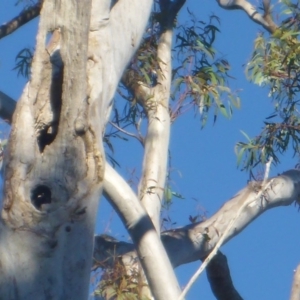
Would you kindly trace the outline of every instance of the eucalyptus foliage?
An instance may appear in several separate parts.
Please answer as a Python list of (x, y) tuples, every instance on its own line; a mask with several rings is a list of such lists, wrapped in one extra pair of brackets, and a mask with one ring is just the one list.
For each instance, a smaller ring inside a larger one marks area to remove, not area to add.
[(264, 33), (260, 33), (254, 42), (254, 48), (251, 59), (246, 66), (246, 74), (249, 79), (257, 85), (265, 87), (269, 89), (269, 95), (274, 105), (274, 111), (270, 116), (266, 117), (261, 133), (254, 138), (250, 138), (245, 134), (246, 138), (246, 142), (239, 142), (236, 146), (239, 165), (243, 161), (243, 168), (249, 170), (261, 163), (264, 163), (272, 157), (275, 163), (279, 163), (279, 154), (283, 154), (291, 147), (295, 156), (299, 152), (300, 132), (299, 100), (300, 82), (300, 46), (299, 42), (300, 8), (299, 3), (295, 3), (285, 0), (281, 11), (282, 19), (281, 24), (272, 35), (266, 37)]

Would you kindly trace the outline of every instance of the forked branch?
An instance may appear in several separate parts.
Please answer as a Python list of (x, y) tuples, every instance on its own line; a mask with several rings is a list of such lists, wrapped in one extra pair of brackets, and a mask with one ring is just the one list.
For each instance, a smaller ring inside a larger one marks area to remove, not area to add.
[[(299, 201), (300, 189), (300, 170), (290, 170), (282, 174), (267, 181), (263, 190), (260, 182), (254, 182), (250, 183), (234, 197), (227, 201), (219, 211), (206, 221), (199, 223), (191, 224), (184, 227), (166, 231), (161, 234), (161, 238), (173, 266), (174, 267), (194, 261), (206, 258), (219, 242), (221, 237), (225, 237), (222, 245), (238, 234), (261, 214), (270, 209), (279, 206), (286, 206)], [(236, 217), (234, 226), (229, 230), (228, 224)], [(118, 255), (118, 248), (116, 245), (115, 254)], [(119, 198), (118, 201), (126, 202), (126, 198), (122, 200)], [(122, 198), (122, 193), (118, 196)], [(104, 189), (106, 190), (105, 182)]]
[(263, 0), (263, 2), (264, 14), (259, 13), (256, 7), (254, 6), (249, 2), (245, 0), (217, 0), (219, 6), (225, 9), (230, 10), (239, 9), (245, 11), (246, 13), (250, 18), (252, 20), (265, 28), (269, 33), (273, 34), (278, 26), (275, 24), (272, 18), (270, 0)]

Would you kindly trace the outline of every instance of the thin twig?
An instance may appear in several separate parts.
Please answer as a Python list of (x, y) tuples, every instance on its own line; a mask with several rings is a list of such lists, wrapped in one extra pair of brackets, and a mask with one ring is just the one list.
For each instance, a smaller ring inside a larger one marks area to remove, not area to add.
[(125, 134), (129, 136), (137, 139), (142, 145), (143, 147), (144, 145), (144, 140), (142, 136), (141, 135), (137, 136), (138, 135), (129, 132), (120, 127), (114, 123), (110, 121), (109, 123), (115, 128)]

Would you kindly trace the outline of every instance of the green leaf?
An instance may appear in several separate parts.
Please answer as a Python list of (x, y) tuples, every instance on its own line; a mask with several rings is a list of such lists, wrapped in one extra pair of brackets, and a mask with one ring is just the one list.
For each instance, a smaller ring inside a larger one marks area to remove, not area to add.
[(172, 194), (174, 196), (177, 198), (181, 199), (185, 199), (182, 195), (173, 191)]
[(246, 138), (250, 143), (251, 141), (250, 137), (244, 132), (245, 131), (240, 130), (240, 131)]
[(237, 153), (237, 166), (239, 166), (243, 157), (245, 149), (246, 148), (241, 148)]
[(279, 114), (275, 113), (277, 114), (273, 114), (267, 117), (266, 118), (266, 119), (270, 119), (275, 117)]
[(239, 97), (238, 96), (234, 96), (230, 94), (228, 96), (231, 102), (235, 107), (239, 109), (241, 106), (241, 101)]
[(228, 118), (229, 116), (227, 111), (224, 105), (225, 104), (221, 104), (219, 107), (220, 111), (224, 116)]

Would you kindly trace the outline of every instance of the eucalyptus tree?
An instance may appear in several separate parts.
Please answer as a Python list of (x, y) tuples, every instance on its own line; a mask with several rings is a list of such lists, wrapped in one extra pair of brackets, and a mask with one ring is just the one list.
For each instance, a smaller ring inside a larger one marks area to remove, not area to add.
[[(300, 175), (299, 170), (290, 170), (274, 178), (251, 182), (210, 218), (202, 222), (193, 222), (181, 228), (160, 232), (160, 213), (163, 201), (167, 201), (173, 192), (167, 184), (168, 153), (171, 124), (181, 113), (186, 103), (199, 109), (203, 127), (211, 112), (216, 120), (218, 113), (229, 115), (240, 100), (227, 86), (229, 65), (227, 61), (216, 57), (213, 46), (218, 29), (215, 15), (208, 23), (200, 25), (194, 21), (190, 27), (176, 27), (176, 17), (186, 0), (158, 0), (151, 15), (152, 1), (125, 0), (111, 1), (55, 1), (46, 0), (31, 4), (17, 17), (0, 28), (0, 37), (4, 37), (39, 14), (40, 19), (34, 56), (28, 51), (20, 52), (17, 68), (21, 73), (30, 73), (30, 78), (17, 105), (6, 94), (0, 93), (1, 106), (0, 116), (13, 125), (5, 151), (3, 165), (4, 188), (1, 221), (0, 289), (1, 297), (7, 299), (87, 299), (90, 269), (100, 266), (106, 270), (99, 287), (98, 296), (110, 299), (139, 299), (153, 297), (157, 299), (182, 299), (188, 290), (181, 292), (173, 268), (197, 260), (204, 261), (202, 268), (207, 267), (212, 290), (218, 299), (242, 299), (232, 284), (226, 260), (219, 250), (220, 246), (238, 234), (261, 214), (271, 208), (299, 201)], [(271, 35), (267, 38), (261, 35), (256, 40), (253, 56), (247, 67), (249, 78), (256, 83), (270, 86), (270, 95), (274, 98), (276, 122), (268, 122), (259, 137), (237, 144), (238, 161), (244, 162), (244, 168), (251, 169), (260, 163), (269, 165), (271, 160), (278, 162), (277, 152), (285, 152), (290, 144), (298, 152), (299, 117), (295, 97), (299, 87), (298, 45), (299, 9), (298, 5), (285, 1), (288, 17), (279, 26), (273, 22), (270, 3), (264, 0), (262, 13), (247, 1), (239, 0), (227, 1), (217, 0), (218, 4), (224, 9), (245, 11), (251, 19), (262, 26)], [(119, 92), (126, 105), (131, 104), (127, 114), (122, 117), (114, 106), (111, 124), (116, 130), (128, 134), (125, 129), (129, 123), (137, 132), (131, 136), (138, 139), (144, 150), (143, 166), (137, 193), (110, 164), (114, 158), (104, 154), (103, 140), (111, 148), (110, 134), (105, 132), (113, 107), (113, 98), (120, 82)], [(103, 235), (93, 238), (97, 207), (102, 191), (120, 216), (134, 243), (124, 243)], [(172, 39), (175, 30), (179, 65), (172, 66)], [(144, 136), (139, 128), (141, 119), (147, 120), (147, 132)], [(229, 106), (224, 104), (223, 97), (230, 99)], [(292, 295), (299, 294), (296, 283)], [(26, 63), (23, 58), (30, 60), (30, 71)], [(176, 105), (170, 106), (170, 99), (175, 99)]]

